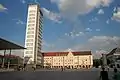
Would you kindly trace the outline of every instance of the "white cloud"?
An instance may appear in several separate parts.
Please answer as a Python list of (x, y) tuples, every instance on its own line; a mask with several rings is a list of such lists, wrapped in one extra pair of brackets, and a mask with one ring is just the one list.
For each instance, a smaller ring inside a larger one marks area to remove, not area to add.
[(79, 32), (80, 35), (84, 35), (84, 32)]
[(105, 50), (96, 50), (96, 53), (102, 55), (100, 54), (105, 54), (109, 52)]
[(108, 44), (115, 44), (119, 42), (120, 41), (120, 37), (112, 36), (114, 37), (106, 36), (94, 36), (88, 40), (90, 42), (95, 44), (96, 43), (101, 43), (102, 45), (105, 44), (103, 45)]
[(89, 46), (86, 46), (91, 48), (91, 46), (93, 50), (94, 49), (99, 50), (97, 49), (106, 50), (104, 51), (108, 50), (108, 51), (114, 48), (119, 46), (120, 42), (120, 37), (114, 36), (110, 37), (112, 36), (95, 36), (91, 37), (88, 41), (87, 45)]
[(97, 58), (102, 57), (102, 54), (108, 54), (109, 52), (105, 50), (96, 50), (94, 56)]
[(58, 3), (60, 1), (58, 0), (51, 0), (52, 3)]
[(32, 1), (38, 4), (40, 4), (38, 0), (34, 0)]
[(99, 20), (97, 19), (99, 18), (95, 17), (90, 20), (88, 21), (90, 22), (94, 22)]
[(55, 22), (60, 23), (61, 23), (61, 16), (59, 14), (55, 13), (52, 12), (45, 8), (42, 8), (43, 14), (45, 17)]
[(22, 25), (27, 24), (25, 22), (19, 19), (11, 19), (17, 22), (15, 23), (17, 24), (21, 24)]
[(106, 22), (108, 25), (110, 22), (109, 18)]
[(114, 7), (113, 11), (114, 13), (117, 9), (118, 8)]
[(24, 0), (20, 0), (21, 3), (25, 4), (27, 2)]
[(80, 32), (75, 35), (77, 36), (83, 36), (85, 34), (82, 32)]
[(68, 36), (74, 38), (76, 37), (85, 35), (84, 32), (75, 32), (77, 33), (73, 32), (69, 32), (71, 33), (65, 33), (65, 36)]
[(26, 23), (20, 20), (19, 20), (15, 23), (18, 24), (24, 24)]
[(117, 21), (120, 22), (120, 8), (119, 7), (115, 10), (117, 11), (113, 13), (112, 19)]
[(91, 32), (93, 30), (91, 28), (87, 28), (84, 30)]
[(100, 29), (96, 29), (96, 31), (100, 31)]
[(95, 8), (102, 6), (104, 7), (108, 7), (109, 5), (112, 1), (113, 0), (51, 0), (52, 3), (56, 3), (57, 4), (60, 11), (62, 15), (69, 17), (67, 18), (74, 17), (75, 17), (81, 14), (85, 14), (90, 12)]
[(106, 53), (109, 52), (114, 48), (119, 46), (120, 42), (120, 37), (114, 36), (113, 37), (109, 36), (95, 36), (91, 37), (89, 40), (88, 38), (88, 42), (85, 43), (87, 44), (78, 44), (77, 46), (77, 44), (72, 47), (71, 49), (76, 50), (92, 50), (94, 56), (98, 58), (99, 56), (100, 58), (99, 54), (100, 55), (98, 52), (102, 53)]
[(98, 12), (98, 14), (104, 14), (104, 10), (103, 9), (99, 9)]
[(5, 7), (4, 7), (1, 3), (0, 6), (0, 13), (2, 10), (2, 12), (8, 9)]
[(98, 18), (96, 17), (91, 20), (93, 21), (98, 21)]
[(69, 34), (67, 33), (65, 33), (65, 36), (69, 36)]
[[(82, 37), (71, 39), (72, 38), (68, 38), (72, 36), (66, 37), (66, 36), (64, 37), (60, 37), (60, 39), (56, 41), (53, 41), (54, 46), (52, 47), (48, 46), (50, 47), (44, 47), (44, 49), (42, 50), (47, 51), (45, 50), (50, 51), (64, 51), (68, 50), (68, 48), (72, 49), (74, 51), (84, 51), (91, 50), (94, 56), (97, 57), (101, 57), (99, 56), (100, 54), (98, 53), (105, 53), (109, 52), (114, 48), (118, 46), (119, 46), (120, 41), (120, 37), (116, 36), (94, 36), (86, 39), (88, 39), (88, 40), (84, 42), (81, 43), (80, 39), (81, 40), (85, 40), (82, 38), (86, 38), (84, 37), (80, 38)], [(82, 33), (81, 31), (80, 33)]]
[(42, 42), (42, 46), (47, 47), (53, 47), (55, 45), (47, 43), (44, 39)]

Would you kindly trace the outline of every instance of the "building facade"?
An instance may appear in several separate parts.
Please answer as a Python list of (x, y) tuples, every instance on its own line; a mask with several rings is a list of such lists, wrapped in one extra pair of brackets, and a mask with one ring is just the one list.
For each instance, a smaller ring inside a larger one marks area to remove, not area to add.
[(120, 68), (120, 48), (118, 47), (119, 48), (114, 48), (111, 52), (106, 55), (107, 59), (109, 62), (109, 66), (113, 67), (114, 66)]
[(93, 65), (93, 58), (91, 52), (92, 51), (86, 51), (74, 52), (70, 51), (68, 52), (46, 52), (42, 53), (44, 58), (44, 67), (55, 68), (63, 68), (61, 67), (66, 68), (78, 68), (76, 69), (83, 68), (91, 68)]
[(28, 11), (27, 22), (26, 33), (25, 44), (25, 48), (27, 48), (24, 52), (24, 63), (29, 64), (42, 64), (43, 60), (43, 58), (41, 52), (42, 35), (43, 18), (43, 14), (42, 13), (39, 5), (37, 4), (29, 4), (28, 7)]

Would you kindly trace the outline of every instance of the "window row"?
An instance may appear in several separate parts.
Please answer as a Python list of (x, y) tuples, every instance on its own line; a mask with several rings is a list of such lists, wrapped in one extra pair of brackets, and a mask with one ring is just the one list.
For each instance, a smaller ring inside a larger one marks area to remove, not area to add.
[(27, 47), (27, 50), (33, 50), (33, 47)]
[(29, 20), (34, 20), (36, 18), (34, 17), (29, 17)]
[(29, 30), (34, 30), (34, 27), (30, 27), (30, 28), (27, 29)]
[(33, 54), (33, 51), (26, 51), (26, 54)]
[(27, 43), (26, 46), (33, 46), (33, 43)]
[(33, 10), (28, 11), (31, 13), (35, 13), (37, 11)]
[(35, 26), (35, 24), (28, 24), (28, 27)]
[(29, 42), (33, 42), (35, 40), (31, 39), (27, 39), (26, 41)]
[(29, 16), (35, 16), (35, 14), (29, 14)]
[(35, 23), (35, 20), (29, 20), (28, 23)]
[(41, 49), (41, 44), (38, 44), (38, 49)]
[(41, 35), (40, 37), (39, 35), (38, 38), (42, 39)]
[(34, 35), (28, 35), (27, 38), (34, 38)]
[(27, 34), (34, 34), (34, 31), (28, 31)]

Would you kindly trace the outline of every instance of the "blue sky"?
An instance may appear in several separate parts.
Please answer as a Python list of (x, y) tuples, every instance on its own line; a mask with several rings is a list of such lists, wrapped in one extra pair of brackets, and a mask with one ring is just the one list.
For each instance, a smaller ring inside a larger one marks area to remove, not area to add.
[(7, 39), (20, 44), (24, 46), (25, 37), (25, 33), (27, 17), (27, 5), (30, 3), (39, 3), (42, 11), (44, 15), (43, 32), (43, 42), (42, 51), (65, 51), (69, 49), (69, 48), (73, 50), (73, 51), (88, 50), (92, 50), (93, 54), (97, 57), (102, 53), (106, 53), (110, 51), (112, 49), (117, 46), (119, 46), (120, 36), (120, 10), (119, 5), (120, 1), (118, 0), (11, 0), (13, 1), (7, 0), (0, 0), (0, 37)]

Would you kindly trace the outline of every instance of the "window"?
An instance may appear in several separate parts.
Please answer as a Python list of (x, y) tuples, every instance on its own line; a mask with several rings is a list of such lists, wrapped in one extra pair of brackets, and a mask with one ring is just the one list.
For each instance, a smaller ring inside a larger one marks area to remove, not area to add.
[(33, 35), (28, 35), (27, 38), (33, 38), (35, 36)]
[(28, 11), (31, 13), (35, 13), (37, 11), (33, 10)]
[(28, 56), (31, 58), (33, 58), (33, 56), (31, 55)]
[(34, 30), (34, 28), (28, 28), (28, 30)]
[(35, 26), (35, 24), (29, 24), (28, 27)]
[(29, 14), (29, 16), (35, 16), (35, 14)]
[(42, 39), (42, 37), (38, 36), (38, 38)]
[(28, 43), (25, 45), (29, 46), (33, 46), (33, 43)]
[(27, 39), (27, 42), (33, 42), (33, 39)]
[(27, 34), (34, 34), (34, 31), (28, 31)]
[(32, 50), (34, 48), (32, 47), (27, 47), (27, 50)]
[(34, 23), (35, 21), (36, 20), (32, 20), (28, 21), (28, 23)]
[(26, 54), (32, 54), (34, 52), (32, 51), (26, 51)]
[(36, 18), (34, 17), (29, 17), (29, 20), (34, 19)]

